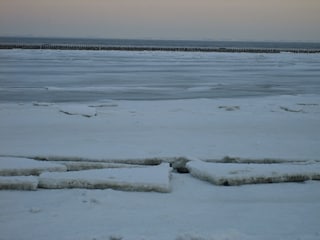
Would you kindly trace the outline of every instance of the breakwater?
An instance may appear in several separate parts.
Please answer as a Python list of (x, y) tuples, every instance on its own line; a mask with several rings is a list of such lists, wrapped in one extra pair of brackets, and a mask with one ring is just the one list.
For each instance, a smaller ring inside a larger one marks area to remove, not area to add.
[(304, 49), (268, 48), (233, 48), (199, 47), (171, 47), (133, 46), (112, 46), (96, 45), (58, 44), (0, 44), (0, 49), (39, 49), (62, 50), (92, 50), (97, 51), (101, 50), (106, 51), (165, 51), (188, 52), (219, 52), (242, 53), (279, 53), (283, 52), (300, 53), (320, 53), (320, 49)]

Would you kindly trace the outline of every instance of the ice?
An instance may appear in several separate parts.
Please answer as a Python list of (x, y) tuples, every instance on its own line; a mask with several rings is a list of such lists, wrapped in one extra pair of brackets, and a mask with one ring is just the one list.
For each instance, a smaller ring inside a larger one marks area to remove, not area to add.
[(142, 167), (142, 165), (127, 164), (121, 163), (112, 163), (104, 162), (86, 161), (55, 161), (58, 163), (66, 166), (68, 171), (77, 171), (93, 169), (113, 168), (125, 168)]
[(108, 188), (132, 191), (145, 191), (170, 192), (170, 173), (171, 169), (168, 164), (162, 164), (158, 166), (139, 168), (117, 168), (109, 169), (89, 170), (73, 172), (59, 173), (44, 173), (40, 175), (39, 183), (39, 187), (53, 189), (58, 188), (77, 188), (100, 189), (104, 189)]
[(319, 240), (320, 181), (308, 181), (303, 184), (295, 183), (245, 185), (234, 187), (215, 186), (186, 174), (180, 174), (172, 173), (171, 179), (172, 191), (168, 194), (153, 192), (135, 192), (117, 191), (110, 189), (101, 190), (87, 189), (67, 189), (28, 191), (0, 191), (0, 225), (1, 239), (21, 239), (28, 240), (45, 238), (49, 240), (61, 239), (66, 240), (108, 240), (112, 236), (121, 236), (123, 240), (159, 240), (166, 239), (173, 240), (181, 238), (189, 239), (222, 240), (264, 240), (275, 239), (290, 240), (294, 239), (309, 240)]
[(144, 91), (148, 91), (152, 92), (153, 91), (166, 90), (170, 90), (171, 88), (163, 88), (151, 87), (139, 87), (131, 86), (129, 87), (113, 86), (100, 87), (102, 86), (98, 87), (50, 87), (45, 87), (46, 90), (50, 91), (54, 91), (59, 92), (57, 91), (64, 92), (96, 92), (105, 93), (120, 92), (118, 93), (125, 92), (133, 92)]
[(93, 166), (100, 163), (100, 166), (112, 166), (121, 165), (125, 166), (126, 163), (128, 166), (141, 165), (158, 165), (163, 162), (169, 162), (174, 160), (175, 158), (168, 157), (164, 157), (158, 158), (160, 157), (148, 158), (120, 158), (96, 157), (93, 153), (93, 155), (88, 157), (84, 156), (83, 157), (79, 156), (71, 156), (63, 155), (65, 156), (53, 155), (46, 156), (40, 155), (33, 155), (32, 158), (39, 160), (45, 161), (58, 162), (62, 163), (68, 167), (79, 167), (79, 168), (91, 165)]
[(205, 180), (217, 185), (238, 185), (247, 184), (268, 183), (291, 182), (302, 182), (308, 180), (320, 180), (320, 163), (300, 164), (252, 164), (216, 163), (208, 163), (200, 161), (191, 161), (187, 163), (187, 167), (190, 171), (191, 175), (200, 179)]
[(302, 93), (313, 94), (319, 94), (320, 90), (318, 84), (320, 59), (318, 54), (254, 54), (175, 52), (156, 52), (148, 51), (144, 52), (108, 51), (71, 51), (31, 50), (1, 50), (0, 54), (1, 70), (0, 74), (3, 80), (0, 90), (0, 101), (27, 101), (56, 102), (99, 101), (107, 98), (121, 100), (125, 99), (138, 100), (147, 100), (156, 99), (160, 100), (175, 99), (243, 97), (282, 95), (286, 94), (291, 95)]
[[(57, 106), (62, 109), (70, 103), (60, 103), (53, 106), (36, 106), (26, 103), (22, 105), (16, 104), (0, 104), (0, 155), (21, 156), (48, 160), (95, 161), (141, 164), (160, 160), (167, 157), (192, 156), (202, 159), (221, 159), (226, 156), (243, 159), (285, 159), (291, 161), (319, 160), (320, 150), (319, 146), (320, 138), (320, 98), (316, 95), (300, 95), (296, 96), (277, 96), (261, 98), (223, 99), (203, 99), (164, 101), (111, 101), (113, 107), (88, 107), (102, 105), (105, 103), (82, 103), (80, 108), (91, 109), (97, 111), (97, 116), (88, 118), (63, 114), (57, 111)], [(282, 110), (280, 106), (292, 109), (302, 109), (304, 112), (291, 112)]]
[(53, 103), (41, 102), (33, 102), (33, 106), (46, 107), (53, 106), (54, 104)]
[(59, 111), (68, 115), (78, 115), (86, 117), (92, 117), (97, 115), (96, 109), (95, 108), (84, 105), (78, 104), (74, 104), (72, 105), (67, 105), (59, 106)]
[(47, 171), (51, 172), (52, 171), (65, 171), (68, 169), (63, 165), (59, 164), (40, 161), (38, 161), (31, 159), (24, 158), (6, 157), (0, 157), (0, 176), (7, 176), (34, 175), (38, 175), (43, 172)]
[[(80, 189), (42, 189), (38, 191), (0, 191), (0, 239), (100, 240), (121, 238), (125, 240), (149, 239), (154, 240), (171, 239), (198, 240), (225, 239), (258, 240), (281, 239), (319, 240), (320, 198), (320, 181), (307, 181), (303, 183), (259, 184), (247, 184), (240, 186), (216, 186), (187, 174), (170, 173), (169, 163), (179, 172), (187, 172), (187, 165), (193, 174), (198, 171), (200, 177), (208, 179), (227, 179), (231, 181), (222, 184), (241, 183), (254, 180), (258, 182), (319, 180), (320, 140), (319, 54), (240, 54), (125, 52), (86, 51), (4, 50), (0, 52), (2, 68), (0, 94), (0, 155), (27, 157), (56, 163), (64, 165), (70, 172), (42, 173), (40, 177), (28, 176), (0, 177), (1, 188), (37, 189), (39, 178), (51, 187), (79, 187)], [(112, 189), (82, 189), (85, 187), (107, 187), (130, 191), (116, 191)], [(80, 170), (107, 167), (112, 169)], [(278, 164), (244, 164), (245, 162)], [(159, 166), (142, 166), (162, 163), (168, 162)], [(223, 164), (196, 161), (224, 162)], [(170, 192), (164, 195), (155, 191)], [(66, 110), (64, 115), (60, 110)]]
[(36, 190), (38, 185), (38, 178), (33, 176), (0, 176), (0, 190)]

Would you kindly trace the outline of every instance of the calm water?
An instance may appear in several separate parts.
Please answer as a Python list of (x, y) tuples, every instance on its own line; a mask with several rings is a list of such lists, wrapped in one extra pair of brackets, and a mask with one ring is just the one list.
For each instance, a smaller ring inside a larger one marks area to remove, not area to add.
[[(320, 54), (294, 54), (290, 53), (272, 54), (230, 53), (163, 52), (156, 52), (144, 51), (140, 52), (110, 51), (70, 51), (48, 50), (20, 50), (0, 50), (0, 102), (23, 102), (30, 101), (63, 102), (101, 101), (106, 99), (151, 100), (210, 98), (241, 97), (264, 96), (290, 94), (320, 94)], [(155, 44), (155, 42), (136, 40), (135, 44)], [(179, 41), (159, 41), (163, 44), (178, 44)], [(184, 44), (199, 44), (199, 42), (189, 42)], [(72, 41), (63, 39), (53, 39), (59, 41)], [(122, 40), (121, 45), (130, 40)], [(204, 45), (211, 42), (200, 42)], [(105, 40), (110, 42), (117, 40)], [(223, 42), (219, 44), (231, 44)], [(252, 44), (250, 43), (237, 43), (241, 44)]]

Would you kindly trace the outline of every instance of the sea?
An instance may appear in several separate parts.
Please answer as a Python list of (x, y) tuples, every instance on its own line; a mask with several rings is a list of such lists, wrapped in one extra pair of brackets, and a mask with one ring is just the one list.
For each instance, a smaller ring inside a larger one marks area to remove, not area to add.
[[(106, 51), (31, 49), (1, 49), (0, 54), (0, 102), (84, 102), (116, 100), (160, 100), (212, 98), (261, 97), (279, 95), (320, 94), (320, 53), (306, 54), (285, 52), (277, 53), (178, 52), (172, 51)], [(99, 46), (177, 48), (239, 48), (272, 49), (320, 49), (320, 43), (288, 42), (255, 42), (233, 41), (203, 41), (100, 39), (49, 38), (1, 37), (0, 44), (53, 44)]]

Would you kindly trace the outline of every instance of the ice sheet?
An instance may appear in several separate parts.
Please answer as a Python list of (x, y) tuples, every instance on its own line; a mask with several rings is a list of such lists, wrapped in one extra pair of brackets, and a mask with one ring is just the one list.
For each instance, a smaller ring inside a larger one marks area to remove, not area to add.
[[(89, 118), (61, 114), (55, 105), (51, 106), (35, 106), (31, 104), (0, 104), (0, 147), (0, 155), (21, 156), (51, 160), (58, 160), (105, 161), (123, 163), (146, 163), (169, 157), (189, 156), (207, 160), (219, 160), (227, 156), (235, 158), (258, 160), (269, 159), (306, 161), (311, 160), (319, 160), (320, 152), (319, 144), (320, 140), (320, 98), (316, 95), (302, 95), (300, 96), (285, 96), (262, 98), (224, 99), (207, 99), (168, 101), (112, 101), (113, 107), (96, 107), (97, 116)], [(104, 105), (102, 103), (75, 104), (81, 107)], [(282, 108), (301, 110), (297, 112), (287, 111)], [(233, 111), (226, 111), (232, 107)]]
[(0, 102), (11, 101), (73, 102), (98, 101), (106, 99), (126, 100), (151, 100), (186, 99), (240, 97), (291, 95), (304, 93), (311, 94), (319, 94), (320, 90), (318, 82), (320, 71), (319, 67), (320, 61), (320, 54), (299, 54), (283, 53), (279, 54), (221, 53), (161, 52), (146, 51), (142, 52), (128, 51), (72, 51), (32, 50), (0, 50), (1, 75)]
[(142, 165), (127, 164), (117, 163), (107, 163), (103, 162), (85, 161), (53, 161), (55, 162), (66, 166), (68, 171), (77, 171), (93, 169), (113, 168), (129, 168), (142, 167)]
[(109, 188), (132, 191), (145, 191), (170, 192), (170, 169), (169, 164), (162, 164), (158, 166), (139, 168), (126, 168), (90, 170), (60, 173), (44, 173), (40, 175), (39, 182), (39, 187), (44, 188), (77, 188), (100, 189), (104, 189)]
[(320, 163), (300, 164), (289, 164), (291, 163), (283, 164), (252, 164), (216, 163), (208, 163), (200, 161), (192, 161), (187, 163), (187, 167), (190, 171), (191, 175), (200, 179), (205, 180), (217, 185), (238, 185), (247, 184), (268, 183), (291, 182), (301, 182), (314, 179), (315, 180), (320, 180)]
[[(186, 156), (185, 160), (198, 158), (211, 161), (223, 160), (227, 161), (298, 162), (306, 164), (310, 160), (319, 160), (320, 152), (319, 144), (320, 140), (319, 55), (297, 54), (229, 54), (128, 52), (3, 50), (0, 54), (1, 61), (0, 114), (0, 155), (34, 157), (45, 160), (78, 161), (77, 166), (83, 166), (85, 161), (116, 163), (155, 164), (162, 160), (170, 162), (180, 156)], [(38, 191), (0, 191), (0, 231), (2, 239), (93, 240), (119, 239), (130, 240), (144, 239), (153, 240), (173, 239), (180, 240), (203, 239), (258, 240), (281, 239), (319, 240), (320, 198), (320, 181), (308, 181), (303, 184), (297, 183), (246, 185), (233, 187), (215, 186), (185, 174), (172, 173), (169, 181), (168, 165), (148, 168), (148, 173), (153, 175), (138, 174), (123, 184), (127, 188), (140, 179), (137, 191), (146, 185), (167, 190), (172, 184), (172, 191), (168, 194), (87, 189), (42, 189)], [(65, 184), (94, 184), (101, 180), (105, 182), (125, 180), (134, 172), (141, 173), (144, 168), (130, 169), (105, 169), (80, 172), (48, 173), (42, 175), (48, 183)], [(0, 183), (20, 187), (29, 182), (34, 189), (38, 180), (33, 177), (0, 177)], [(310, 174), (312, 170), (304, 172), (304, 165), (296, 171), (281, 164), (273, 171), (283, 174)], [(109, 99), (181, 99), (176, 101), (112, 101), (110, 105)], [(97, 116), (88, 118), (80, 116), (91, 106), (96, 107)], [(233, 170), (233, 174), (245, 179), (247, 169), (241, 167)], [(59, 112), (59, 107), (63, 108), (68, 105), (74, 106), (66, 112), (81, 114), (73, 116)], [(265, 166), (258, 174), (264, 176), (271, 172)], [(210, 169), (200, 167), (201, 173)], [(297, 95), (310, 93), (318, 95)], [(189, 97), (194, 100), (181, 100)], [(178, 167), (186, 162), (180, 161)]]

